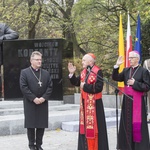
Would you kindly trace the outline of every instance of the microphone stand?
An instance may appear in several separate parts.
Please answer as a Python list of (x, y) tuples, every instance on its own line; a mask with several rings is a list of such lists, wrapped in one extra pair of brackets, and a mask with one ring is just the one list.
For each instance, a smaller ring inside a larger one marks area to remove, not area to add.
[(119, 133), (118, 120), (118, 95), (119, 91), (117, 87), (115, 90), (116, 98), (116, 121), (117, 135), (117, 145), (116, 149), (119, 150), (118, 147), (118, 142), (119, 138), (118, 137)]
[(109, 83), (106, 79), (102, 78), (102, 77), (91, 70), (89, 71), (88, 69), (88, 71), (93, 73), (103, 81), (101, 82), (104, 82), (109, 85), (113, 87), (114, 89), (115, 87), (116, 101), (116, 121), (117, 135), (117, 145), (116, 149), (119, 150), (118, 145), (118, 137), (119, 133), (118, 124), (118, 92), (120, 92), (126, 96), (128, 98), (132, 100), (134, 100), (132, 98), (127, 95), (127, 94), (122, 91), (117, 87), (110, 82)]
[(145, 104), (146, 102), (146, 108), (147, 118), (147, 122), (149, 125), (150, 121), (149, 119), (148, 121), (148, 106), (147, 97), (147, 95), (148, 97), (147, 92), (145, 92), (145, 102), (146, 100)]

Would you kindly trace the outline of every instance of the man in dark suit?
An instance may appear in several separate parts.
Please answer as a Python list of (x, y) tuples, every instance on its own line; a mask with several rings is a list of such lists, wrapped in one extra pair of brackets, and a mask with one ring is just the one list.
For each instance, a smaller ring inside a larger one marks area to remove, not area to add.
[(3, 65), (3, 49), (2, 48), (3, 40), (7, 40), (18, 39), (19, 37), (18, 33), (10, 28), (9, 26), (4, 23), (0, 23), (0, 100), (2, 97), (2, 79), (1, 75), (2, 77), (1, 72), (1, 65)]
[(24, 96), (24, 106), (25, 124), (25, 128), (27, 128), (27, 134), (29, 142), (29, 146), (30, 150), (44, 150), (41, 146), (45, 128), (48, 128), (48, 101), (52, 92), (52, 81), (49, 72), (41, 68), (42, 62), (42, 55), (39, 51), (34, 51), (31, 55), (30, 59), (31, 65), (31, 66), (25, 69), (21, 70), (20, 79), (20, 88)]

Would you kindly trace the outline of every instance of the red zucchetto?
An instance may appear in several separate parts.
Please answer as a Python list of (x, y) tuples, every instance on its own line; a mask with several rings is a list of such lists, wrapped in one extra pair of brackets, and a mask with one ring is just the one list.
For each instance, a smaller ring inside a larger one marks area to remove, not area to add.
[(88, 53), (88, 55), (89, 55), (94, 59), (96, 59), (96, 56), (92, 53)]

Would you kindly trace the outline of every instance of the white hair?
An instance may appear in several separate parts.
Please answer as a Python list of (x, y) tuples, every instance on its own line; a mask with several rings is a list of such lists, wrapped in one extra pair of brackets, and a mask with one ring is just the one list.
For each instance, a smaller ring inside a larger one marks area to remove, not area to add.
[(133, 54), (133, 56), (139, 58), (140, 60), (140, 56), (136, 51), (132, 51), (130, 52), (129, 53), (129, 54)]
[(84, 55), (91, 61), (94, 63), (96, 62), (96, 61), (93, 57), (88, 54)]
[(38, 51), (33, 51), (30, 57), (30, 59), (33, 59), (34, 56), (37, 55), (42, 57), (42, 54)]

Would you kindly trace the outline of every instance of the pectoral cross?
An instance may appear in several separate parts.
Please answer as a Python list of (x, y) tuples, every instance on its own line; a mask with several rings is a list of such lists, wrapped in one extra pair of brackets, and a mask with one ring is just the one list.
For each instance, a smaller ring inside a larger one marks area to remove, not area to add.
[(42, 82), (40, 80), (38, 83), (40, 86), (41, 88), (42, 86)]

